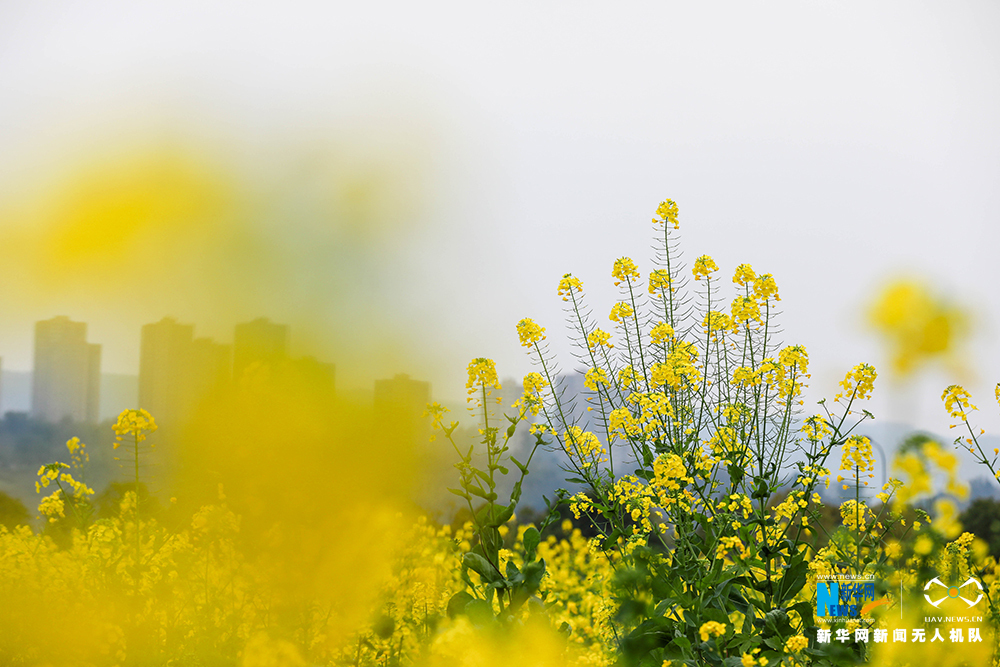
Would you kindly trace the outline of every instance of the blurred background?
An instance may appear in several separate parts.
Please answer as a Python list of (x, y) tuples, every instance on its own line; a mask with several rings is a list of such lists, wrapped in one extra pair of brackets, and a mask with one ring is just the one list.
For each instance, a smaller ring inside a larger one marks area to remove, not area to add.
[(949, 437), (940, 392), (955, 381), (967, 385), (981, 409), (976, 422), (996, 434), (1000, 424), (992, 388), (1000, 378), (998, 183), (1000, 179), (1000, 6), (987, 2), (633, 4), (626, 8), (584, 3), (506, 3), (502, 9), (438, 3), (132, 3), (4, 2), (0, 15), (0, 412), (31, 412), (37, 322), (62, 316), (87, 325), (81, 345), (100, 345), (97, 408), (73, 420), (105, 420), (139, 400), (143, 328), (169, 317), (190, 328), (178, 334), (238, 351), (238, 327), (266, 318), (283, 328), (279, 352), (335, 379), (337, 393), (371, 405), (378, 381), (410, 376), (382, 390), (384, 400), (417, 403), (425, 397), (461, 405), (468, 359), (495, 357), (501, 377), (519, 377), (530, 369), (513, 325), (527, 315), (543, 325), (566, 370), (573, 369), (555, 284), (566, 271), (583, 279), (596, 313), (606, 313), (615, 298), (610, 273), (614, 259), (628, 254), (648, 273), (651, 215), (662, 198), (678, 201), (685, 258), (711, 254), (727, 277), (740, 262), (774, 274), (780, 288), (785, 340), (808, 346), (813, 376), (806, 411), (860, 361), (874, 363), (881, 373), (871, 408), (888, 444), (912, 427)]

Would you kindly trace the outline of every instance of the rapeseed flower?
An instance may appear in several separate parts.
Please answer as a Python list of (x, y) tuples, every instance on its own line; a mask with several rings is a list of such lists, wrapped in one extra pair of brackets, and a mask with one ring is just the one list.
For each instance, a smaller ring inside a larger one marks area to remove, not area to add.
[(707, 255), (702, 255), (696, 259), (692, 272), (695, 280), (699, 280), (703, 277), (709, 278), (712, 272), (718, 271), (718, 267), (713, 259)]
[(637, 280), (641, 277), (637, 267), (631, 258), (623, 257), (616, 260), (613, 265), (612, 276), (615, 280), (615, 286), (619, 286), (621, 282), (629, 283), (633, 279)]

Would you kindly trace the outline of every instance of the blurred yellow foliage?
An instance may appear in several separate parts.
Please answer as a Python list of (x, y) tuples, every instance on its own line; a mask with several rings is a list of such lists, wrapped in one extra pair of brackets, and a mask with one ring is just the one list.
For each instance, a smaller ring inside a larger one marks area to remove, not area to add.
[(905, 376), (919, 369), (923, 364), (935, 360), (941, 360), (957, 367), (961, 360), (960, 355), (962, 339), (969, 333), (969, 316), (963, 309), (935, 295), (926, 283), (907, 279), (898, 279), (886, 285), (868, 308), (867, 316), (869, 324), (882, 336), (889, 350), (893, 370), (900, 376)]

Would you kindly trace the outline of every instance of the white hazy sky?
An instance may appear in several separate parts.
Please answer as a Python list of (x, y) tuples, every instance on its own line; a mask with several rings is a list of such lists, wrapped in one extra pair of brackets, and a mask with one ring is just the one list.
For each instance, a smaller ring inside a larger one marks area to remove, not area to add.
[[(817, 392), (830, 395), (845, 370), (859, 361), (888, 365), (877, 344), (864, 329), (860, 310), (873, 289), (898, 272), (919, 275), (977, 312), (973, 387), (989, 415), (993, 383), (1000, 379), (998, 252), (1000, 245), (1000, 3), (988, 2), (503, 3), (490, 8), (474, 3), (85, 3), (0, 3), (0, 193), (12, 194), (65, 155), (125, 134), (166, 131), (221, 138), (253, 159), (278, 145), (351, 144), (351, 155), (415, 153), (427, 199), (414, 209), (412, 225), (373, 298), (392, 312), (398, 329), (438, 351), (407, 371), (433, 379), (437, 396), (460, 396), (465, 363), (473, 356), (495, 357), (502, 375), (519, 376), (530, 368), (517, 343), (514, 322), (529, 315), (544, 325), (569, 366), (555, 285), (568, 270), (585, 281), (596, 312), (604, 316), (614, 299), (609, 272), (615, 257), (630, 255), (648, 272), (650, 215), (664, 197), (679, 202), (686, 258), (710, 253), (727, 275), (741, 261), (774, 274), (781, 289), (786, 339), (809, 347)], [(904, 393), (883, 382), (875, 413), (937, 429), (945, 423), (937, 396), (955, 378), (934, 370)], [(126, 313), (88, 312), (64, 303), (67, 314), (90, 322), (91, 340), (105, 343), (105, 370), (136, 372), (139, 324)], [(0, 350), (6, 369), (30, 368), (32, 321), (55, 313), (0, 312)]]

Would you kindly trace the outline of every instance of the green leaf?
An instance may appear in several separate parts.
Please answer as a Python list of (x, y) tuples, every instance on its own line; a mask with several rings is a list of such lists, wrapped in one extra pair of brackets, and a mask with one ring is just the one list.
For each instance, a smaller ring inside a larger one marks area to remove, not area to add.
[(777, 588), (778, 593), (776, 603), (782, 606), (785, 601), (793, 598), (802, 588), (805, 585), (808, 565), (805, 561), (800, 559), (799, 561), (792, 564), (785, 572), (781, 579)]
[(545, 563), (543, 558), (539, 560), (531, 562), (524, 565), (521, 573), (524, 577), (524, 584), (528, 591), (533, 594), (538, 590), (541, 580), (545, 573)]
[(465, 609), (465, 613), (473, 623), (478, 626), (483, 626), (491, 623), (494, 619), (493, 608), (491, 602), (484, 600), (474, 600), (466, 605)]
[(462, 490), (452, 488), (448, 488), (448, 491), (454, 494), (467, 500), (471, 500), (469, 494)]
[(494, 583), (501, 579), (499, 574), (489, 562), (486, 558), (478, 554), (469, 552), (463, 555), (463, 564), (467, 567), (480, 575), (485, 582)]
[(447, 607), (447, 613), (449, 617), (454, 619), (457, 616), (465, 613), (467, 605), (476, 599), (468, 593), (463, 591), (461, 591), (452, 596), (449, 601)]
[(530, 561), (534, 560), (535, 554), (537, 547), (540, 542), (540, 534), (536, 527), (532, 526), (529, 526), (523, 536), (523, 542), (525, 550), (525, 560)]

